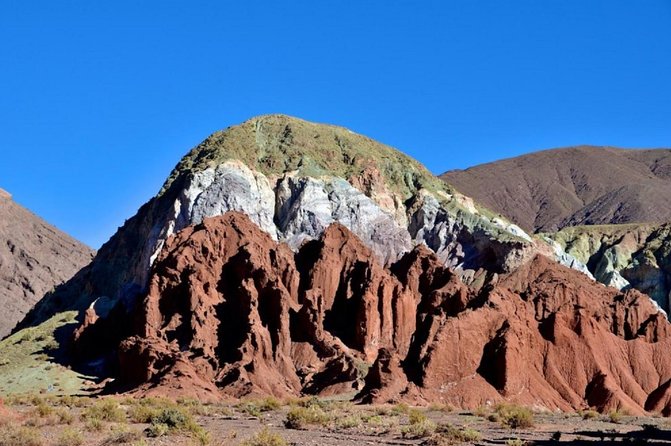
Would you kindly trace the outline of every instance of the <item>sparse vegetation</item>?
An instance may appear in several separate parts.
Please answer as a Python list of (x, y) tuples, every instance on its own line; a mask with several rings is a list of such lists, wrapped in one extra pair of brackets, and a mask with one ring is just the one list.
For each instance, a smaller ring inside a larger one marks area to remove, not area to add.
[(67, 393), (78, 393), (87, 387), (84, 383), (85, 377), (54, 362), (50, 355), (45, 353), (55, 350), (57, 346), (54, 339), (54, 334), (59, 328), (76, 321), (77, 311), (69, 311), (57, 315), (37, 326), (26, 328), (0, 341), (0, 351), (2, 351), (2, 360), (0, 364), (0, 395), (18, 395), (23, 398), (31, 393), (42, 392), (47, 392), (49, 388)]
[(403, 426), (401, 429), (401, 433), (404, 438), (422, 438), (427, 437), (434, 433), (436, 425), (433, 421), (429, 420), (425, 420), (420, 422)]
[(138, 441), (142, 440), (140, 432), (133, 430), (120, 429), (113, 432), (99, 445), (102, 446), (110, 446), (114, 445), (127, 444)]
[(13, 424), (9, 424), (0, 428), (0, 445), (5, 446), (42, 446), (43, 443), (37, 429), (24, 426), (17, 426)]
[(170, 432), (180, 432), (188, 434), (198, 441), (202, 445), (208, 444), (210, 439), (209, 433), (199, 425), (195, 421), (190, 413), (176, 406), (166, 408), (161, 410), (151, 418), (149, 427), (147, 431), (149, 436), (158, 437), (168, 434)]
[(436, 404), (434, 403), (429, 406), (428, 410), (430, 411), (437, 412), (450, 413), (454, 412), (455, 408), (450, 404)]
[(89, 432), (98, 432), (102, 431), (105, 427), (105, 425), (103, 421), (97, 418), (94, 418), (86, 420), (85, 425), (85, 429)]
[(480, 432), (470, 428), (458, 428), (450, 424), (441, 424), (436, 427), (435, 434), (427, 442), (428, 445), (433, 446), (444, 446), (469, 442), (475, 442), (480, 440), (482, 436), (481, 436)]
[(363, 421), (361, 416), (357, 414), (353, 414), (337, 419), (337, 427), (341, 429), (350, 429), (358, 427), (362, 425)]
[(158, 423), (152, 423), (146, 430), (145, 432), (148, 437), (161, 437), (169, 433), (170, 429), (166, 424)]
[(483, 406), (479, 406), (474, 410), (473, 415), (483, 418), (487, 418), (490, 413), (490, 411), (487, 407)]
[(286, 427), (292, 429), (303, 429), (307, 426), (312, 425), (317, 425), (324, 426), (330, 421), (330, 417), (324, 411), (320, 406), (312, 406), (306, 407), (298, 406), (290, 409), (286, 417), (285, 424)]
[(82, 418), (88, 421), (96, 419), (101, 421), (112, 422), (122, 422), (126, 421), (126, 415), (123, 409), (121, 408), (116, 400), (112, 398), (106, 398), (95, 402), (92, 406), (85, 409), (82, 414)]
[(502, 424), (513, 429), (524, 428), (530, 428), (534, 426), (534, 416), (532, 411), (525, 407), (509, 404), (500, 404), (495, 409), (495, 411), (498, 415)]
[[(393, 406), (356, 406), (348, 401), (334, 399), (304, 398), (294, 400), (282, 411), (284, 403), (274, 398), (248, 400), (235, 406), (204, 403), (194, 400), (172, 400), (164, 398), (114, 398), (108, 397), (96, 399), (27, 394), (7, 399), (11, 417), (5, 420), (0, 419), (0, 446), (80, 446), (94, 444), (101, 446), (162, 444), (209, 445), (212, 441), (210, 433), (197, 422), (196, 414), (213, 420), (220, 411), (229, 411), (233, 417), (226, 420), (228, 430), (220, 431), (214, 444), (226, 444), (233, 441), (243, 446), (287, 445), (287, 441), (280, 433), (265, 429), (237, 440), (238, 434), (233, 428), (241, 413), (248, 413), (248, 407), (263, 413), (266, 420), (251, 423), (274, 425), (286, 410), (285, 428), (312, 431), (293, 434), (300, 437), (313, 438), (327, 430), (333, 435), (355, 435), (365, 437), (403, 438), (427, 446), (446, 446), (481, 443), (483, 435), (474, 428), (483, 423), (469, 415), (449, 414), (451, 409), (436, 405), (423, 408), (400, 404)], [(513, 429), (528, 429), (534, 426), (534, 413), (528, 408), (511, 404), (501, 404), (488, 409), (487, 419)], [(545, 429), (533, 434), (533, 441), (505, 434), (501, 429), (494, 429), (495, 435), (486, 439), (510, 446), (525, 446), (544, 436)], [(626, 413), (621, 410), (614, 410), (598, 417), (601, 421), (621, 422)], [(554, 422), (576, 422), (575, 413), (554, 416)], [(594, 420), (598, 414), (591, 409), (577, 412), (584, 420)], [(651, 418), (652, 424), (643, 426), (645, 430), (659, 429), (661, 420)], [(550, 441), (559, 441), (564, 431), (557, 431), (550, 437)], [(638, 434), (622, 438), (638, 441)], [(160, 440), (150, 440), (155, 437), (167, 437)]]
[(67, 424), (69, 425), (74, 423), (75, 419), (74, 415), (68, 410), (62, 408), (58, 408), (60, 409), (55, 410), (55, 414), (58, 424)]
[(130, 407), (128, 411), (128, 416), (131, 422), (138, 423), (150, 423), (153, 417), (158, 416), (160, 410), (152, 406), (145, 405), (139, 404), (135, 404)]
[(408, 419), (410, 424), (416, 424), (425, 422), (427, 419), (426, 415), (420, 410), (418, 409), (411, 409), (407, 412), (408, 416)]
[(266, 428), (255, 434), (255, 435), (241, 443), (241, 446), (285, 446), (288, 444), (284, 438), (280, 434), (273, 433)]
[(273, 397), (269, 397), (261, 400), (252, 400), (241, 402), (237, 407), (239, 410), (251, 416), (259, 418), (264, 412), (268, 412), (279, 409), (282, 405), (280, 401)]
[(410, 409), (407, 411), (409, 424), (401, 428), (401, 433), (403, 437), (414, 438), (422, 438), (430, 436), (436, 429), (436, 424), (427, 418), (425, 414), (420, 409)]
[(77, 430), (73, 428), (67, 427), (60, 432), (55, 446), (81, 446), (84, 442), (84, 438), (82, 434)]
[(625, 414), (624, 412), (616, 409), (612, 409), (608, 414), (608, 420), (612, 423), (619, 424), (622, 420), (622, 419)]
[(595, 419), (599, 417), (599, 413), (593, 410), (589, 409), (590, 410), (580, 411), (577, 413), (585, 420)]
[(398, 414), (406, 414), (409, 412), (410, 408), (407, 404), (403, 403), (398, 403), (392, 408), (392, 412)]

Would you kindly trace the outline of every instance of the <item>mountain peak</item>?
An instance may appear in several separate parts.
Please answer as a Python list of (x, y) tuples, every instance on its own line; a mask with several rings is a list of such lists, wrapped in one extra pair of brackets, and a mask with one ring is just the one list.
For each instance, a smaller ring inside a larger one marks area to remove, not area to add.
[(668, 205), (668, 195), (671, 191), (671, 151), (667, 149), (624, 149), (583, 145), (557, 149), (544, 150), (477, 166), (464, 170), (446, 172), (440, 177), (461, 192), (473, 198), (493, 210), (502, 213), (526, 230), (546, 232), (577, 225), (665, 222), (671, 218), (671, 209)]
[(12, 199), (12, 195), (4, 189), (0, 188), (0, 199)]
[(278, 177), (290, 172), (316, 177), (329, 176), (351, 179), (372, 168), (379, 171), (382, 181), (407, 199), (420, 188), (450, 192), (449, 188), (436, 179), (424, 166), (396, 149), (342, 127), (315, 123), (281, 114), (256, 116), (240, 124), (214, 133), (193, 149), (179, 162), (163, 186), (162, 194), (179, 178), (220, 164), (229, 160), (240, 160), (252, 169), (271, 177)]

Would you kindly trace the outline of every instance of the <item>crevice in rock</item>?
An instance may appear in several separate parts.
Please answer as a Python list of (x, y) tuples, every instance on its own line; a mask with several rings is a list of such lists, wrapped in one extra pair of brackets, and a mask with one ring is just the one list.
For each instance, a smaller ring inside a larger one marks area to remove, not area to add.
[(477, 373), (481, 376), (499, 392), (504, 390), (506, 382), (506, 366), (505, 362), (506, 348), (506, 342), (505, 335), (510, 327), (509, 321), (505, 321), (498, 330), (496, 334), (484, 347), (479, 367), (477, 369)]

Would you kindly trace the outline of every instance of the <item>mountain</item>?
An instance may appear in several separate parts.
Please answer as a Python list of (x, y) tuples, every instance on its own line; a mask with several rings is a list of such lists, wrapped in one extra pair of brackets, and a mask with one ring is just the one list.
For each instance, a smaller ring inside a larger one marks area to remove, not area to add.
[(91, 261), (94, 253), (91, 249), (60, 231), (12, 200), (11, 195), (0, 188), (0, 338), (4, 337), (46, 293), (69, 279), (81, 268)]
[(477, 166), (464, 170), (455, 170), (444, 173), (441, 178), (458, 190), (493, 210), (509, 218), (526, 230), (533, 232), (551, 232), (567, 226), (636, 223), (663, 223), (671, 220), (671, 207), (667, 199), (671, 191), (671, 149), (627, 150), (608, 147), (581, 146), (541, 151)]
[[(419, 404), (439, 402), (472, 408), (507, 401), (555, 410), (573, 410), (595, 407), (602, 411), (625, 408), (631, 415), (651, 411), (670, 412), (671, 365), (666, 359), (671, 342), (671, 325), (647, 297), (633, 290), (625, 293), (601, 285), (541, 255), (479, 288), (467, 286), (422, 244), (386, 268), (349, 229), (335, 222), (320, 237), (293, 253), (286, 244), (276, 242), (242, 213), (230, 212), (185, 229), (169, 239), (153, 266), (149, 290), (135, 316), (134, 327), (119, 348), (121, 383), (141, 395), (195, 396), (203, 400), (254, 395), (279, 396), (353, 394), (359, 401), (382, 403), (404, 400)], [(92, 308), (77, 333), (77, 346), (96, 350), (101, 337), (120, 324), (119, 316), (100, 322)]]
[(286, 242), (294, 251), (307, 241), (315, 239), (332, 223), (341, 223), (362, 239), (383, 264), (394, 261), (418, 243), (425, 243), (448, 265), (460, 271), (469, 282), (483, 267), (494, 272), (508, 271), (540, 249), (549, 250), (515, 226), (453, 190), (416, 161), (394, 149), (340, 127), (313, 123), (282, 115), (268, 115), (255, 118), (212, 135), (187, 154), (171, 173), (158, 195), (141, 207), (99, 251), (91, 265), (81, 271), (75, 279), (43, 300), (25, 320), (23, 326), (43, 321), (57, 312), (69, 309), (83, 310), (96, 301), (99, 308), (123, 303), (129, 310), (136, 297), (147, 291), (150, 268), (168, 238), (179, 230), (232, 210), (245, 213), (275, 240)]
[[(75, 371), (108, 382), (105, 392), (192, 396), (207, 399), (253, 395), (347, 394), (363, 401), (445, 401), (464, 408), (506, 400), (564, 410), (594, 406), (603, 409), (622, 407), (633, 413), (670, 410), (671, 369), (663, 358), (671, 338), (671, 324), (648, 297), (633, 290), (621, 291), (594, 283), (584, 265), (563, 251), (558, 241), (531, 235), (448, 186), (404, 154), (344, 128), (313, 123), (281, 115), (267, 115), (213, 134), (180, 160), (159, 193), (130, 218), (75, 277), (45, 297), (0, 346), (0, 353), (10, 350), (16, 356), (9, 366), (0, 365), (0, 376), (31, 384), (15, 363), (50, 371), (50, 365), (34, 364), (44, 341), (59, 345), (48, 350), (50, 363), (65, 363)], [(72, 389), (80, 375), (60, 370), (60, 389)], [(32, 389), (41, 389), (45, 382), (32, 382)]]
[(670, 308), (669, 296), (671, 292), (671, 224), (667, 223), (662, 225), (640, 224), (583, 226), (565, 228), (555, 233), (544, 234), (548, 238), (553, 240), (572, 257), (585, 264), (597, 280), (607, 285), (620, 289), (634, 288), (648, 295), (656, 301), (660, 307), (668, 312)]

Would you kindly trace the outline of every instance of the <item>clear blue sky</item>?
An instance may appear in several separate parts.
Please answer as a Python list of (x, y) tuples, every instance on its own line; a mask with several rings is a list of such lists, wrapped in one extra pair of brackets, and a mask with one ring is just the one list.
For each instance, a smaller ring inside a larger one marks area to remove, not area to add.
[(671, 147), (671, 0), (390, 1), (192, 1), (3, 1), (0, 5), (0, 186), (13, 193), (17, 201), (96, 249), (157, 190), (180, 157), (210, 133), (259, 114), (280, 112), (316, 121), (342, 125), (396, 147), (425, 163), (435, 174), (540, 149), (585, 143), (631, 147)]

